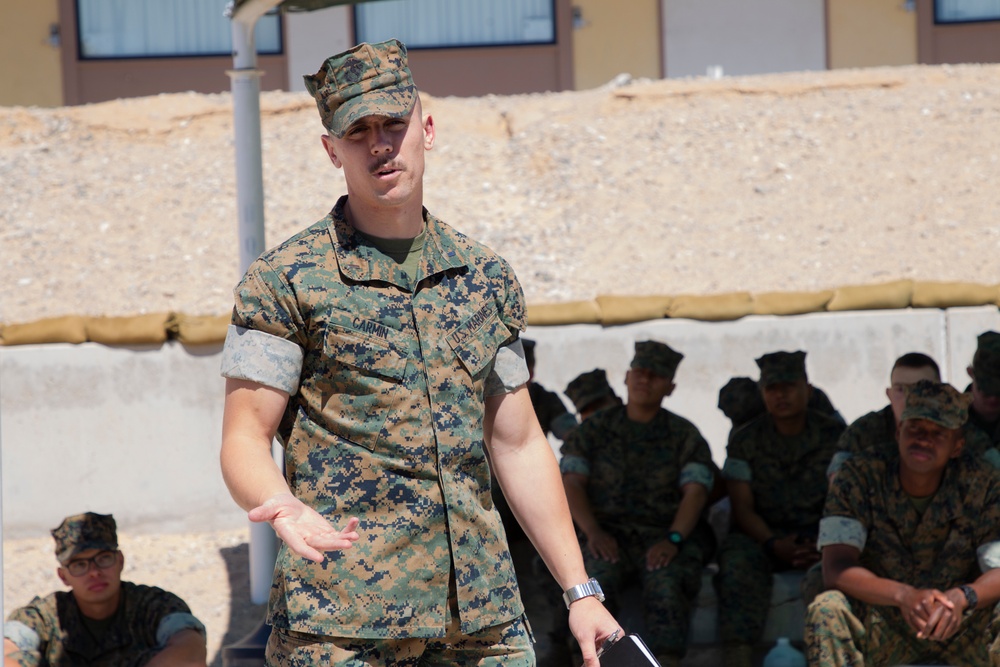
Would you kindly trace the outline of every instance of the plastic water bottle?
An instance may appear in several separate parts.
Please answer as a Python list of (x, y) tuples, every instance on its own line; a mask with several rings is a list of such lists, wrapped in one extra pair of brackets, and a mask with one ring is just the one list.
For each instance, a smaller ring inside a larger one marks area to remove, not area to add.
[(792, 646), (787, 637), (782, 637), (777, 640), (776, 645), (769, 651), (764, 660), (763, 667), (806, 667), (806, 660), (804, 655)]

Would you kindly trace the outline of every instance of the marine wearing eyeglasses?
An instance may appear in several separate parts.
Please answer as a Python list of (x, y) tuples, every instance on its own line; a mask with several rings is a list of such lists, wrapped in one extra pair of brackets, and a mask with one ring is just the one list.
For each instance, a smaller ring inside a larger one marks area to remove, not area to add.
[(143, 665), (154, 667), (161, 665), (206, 666), (205, 628), (179, 597), (162, 589), (121, 581), (125, 557), (118, 548), (115, 520), (112, 516), (88, 513), (67, 517), (53, 532), (59, 579), (72, 590), (35, 598), (26, 606), (13, 611), (4, 626), (4, 665), (36, 666), (91, 665), (101, 667)]

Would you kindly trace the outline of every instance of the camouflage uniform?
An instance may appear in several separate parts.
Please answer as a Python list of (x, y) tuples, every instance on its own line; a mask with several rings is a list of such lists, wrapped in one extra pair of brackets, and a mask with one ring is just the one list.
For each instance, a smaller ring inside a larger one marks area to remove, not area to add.
[(711, 491), (713, 478), (711, 454), (708, 445), (692, 423), (662, 408), (649, 424), (639, 424), (628, 419), (625, 406), (599, 411), (581, 424), (563, 445), (560, 467), (564, 473), (577, 473), (587, 477), (587, 493), (591, 508), (602, 529), (613, 536), (618, 544), (620, 559), (616, 564), (592, 557), (584, 542), (583, 551), (588, 572), (601, 582), (611, 609), (615, 608), (630, 576), (638, 576), (642, 583), (647, 644), (655, 654), (684, 655), (691, 603), (699, 591), (703, 565), (712, 556), (714, 537), (704, 521), (683, 542), (677, 555), (668, 566), (651, 572), (645, 568), (645, 555), (650, 547), (666, 538), (681, 500), (681, 486), (691, 482), (700, 483)]
[[(727, 458), (722, 473), (724, 478), (749, 483), (755, 511), (778, 538), (796, 534), (812, 537), (816, 535), (827, 488), (826, 470), (844, 426), (842, 422), (824, 413), (808, 408), (804, 430), (796, 436), (784, 436), (778, 433), (769, 414), (760, 415), (733, 432), (727, 446)], [(762, 545), (734, 526), (724, 540), (718, 555), (719, 571), (715, 579), (719, 600), (719, 627), (721, 640), (728, 645), (754, 645), (761, 639), (770, 603), (774, 572), (787, 567), (769, 556)], [(804, 352), (776, 352), (756, 360), (761, 369), (761, 385), (805, 379)]]
[(579, 374), (566, 385), (566, 394), (573, 403), (573, 407), (582, 415), (587, 409), (598, 402), (609, 401), (621, 405), (621, 401), (608, 383), (608, 373), (602, 368), (595, 368), (594, 370)]
[[(979, 391), (990, 396), (1000, 396), (1000, 333), (988, 331), (977, 336), (977, 349), (973, 357), (972, 370)], [(982, 432), (995, 446), (1000, 447), (1000, 420), (987, 421), (972, 408), (969, 414), (969, 422)]]
[[(106, 620), (94, 621), (83, 616), (72, 591), (56, 592), (44, 597), (36, 597), (27, 605), (12, 611), (4, 627), (4, 636), (19, 648), (8, 657), (23, 667), (35, 667), (87, 665), (97, 667), (127, 667), (144, 665), (165, 646), (172, 636), (181, 630), (193, 629), (205, 635), (205, 628), (180, 597), (158, 588), (121, 581), (119, 605), (113, 616)], [(68, 517), (52, 532), (57, 559), (64, 566), (77, 554), (90, 550), (118, 551), (115, 519), (111, 516), (89, 512)]]
[(349, 516), (359, 516), (361, 540), (349, 551), (331, 552), (323, 563), (310, 562), (281, 545), (267, 617), (275, 628), (319, 635), (362, 638), (441, 637), (449, 620), (448, 600), (449, 576), (454, 576), (462, 632), (469, 633), (516, 618), (523, 612), (500, 519), (493, 506), (482, 429), (485, 397), (513, 390), (528, 379), (517, 336), (524, 326), (525, 312), (521, 288), (507, 262), (425, 212), (426, 239), (417, 275), (411, 278), (373, 248), (362, 243), (344, 215), (344, 196), (328, 217), (258, 258), (236, 289), (236, 303), (223, 361), (223, 374), (283, 389), (291, 395), (277, 434), (284, 446), (286, 478), (293, 495), (338, 525)]
[[(844, 543), (860, 550), (859, 565), (884, 578), (900, 580), (917, 588), (947, 590), (975, 581), (980, 573), (1000, 565), (1000, 476), (993, 467), (977, 465), (977, 460), (961, 456), (948, 462), (939, 488), (921, 514), (899, 483), (899, 458), (858, 457), (845, 462), (829, 494), (820, 527), (818, 547)], [(866, 604), (835, 591), (827, 591), (811, 604), (807, 613), (806, 634), (810, 664), (819, 667), (866, 664), (889, 665), (945, 660), (945, 664), (979, 665), (1000, 664), (1000, 616), (995, 608), (975, 609), (964, 621), (959, 633), (944, 643), (919, 640), (897, 607)], [(911, 395), (947, 386), (956, 405), (960, 395), (948, 386), (922, 381), (908, 395), (903, 418), (929, 419), (942, 423)], [(963, 415), (945, 428), (957, 428), (965, 421), (964, 408), (959, 408)]]
[[(836, 473), (847, 459), (855, 455), (873, 455), (883, 459), (898, 458), (898, 444), (896, 438), (896, 424), (891, 404), (880, 410), (867, 413), (853, 422), (842, 435), (838, 444), (838, 451), (833, 458), (828, 469), (828, 475)], [(1000, 452), (983, 432), (973, 424), (971, 411), (970, 420), (963, 427), (964, 436), (966, 441), (962, 456), (974, 459), (981, 458), (996, 468), (1000, 468)]]
[(528, 384), (529, 393), (534, 411), (541, 427), (546, 434), (551, 433), (560, 440), (564, 440), (572, 429), (576, 427), (577, 423), (573, 415), (569, 413), (562, 401), (556, 393), (548, 390), (534, 381)]
[(120, 667), (144, 665), (159, 651), (176, 632), (190, 628), (205, 634), (204, 626), (192, 615), (188, 606), (178, 596), (158, 588), (121, 582), (121, 604), (100, 639), (95, 639), (87, 628), (72, 592), (56, 592), (44, 597), (35, 597), (28, 605), (11, 612), (3, 633), (18, 645), (20, 650), (14, 654), (17, 664), (26, 667), (85, 665), (97, 667)]

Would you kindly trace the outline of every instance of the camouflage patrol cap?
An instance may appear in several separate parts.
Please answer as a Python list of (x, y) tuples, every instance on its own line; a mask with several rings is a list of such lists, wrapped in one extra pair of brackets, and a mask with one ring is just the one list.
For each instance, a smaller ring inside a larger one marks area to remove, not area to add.
[(926, 419), (949, 429), (959, 429), (966, 423), (968, 416), (968, 409), (972, 399), (971, 394), (961, 393), (948, 383), (937, 383), (926, 379), (905, 387), (905, 403), (901, 416), (901, 421), (912, 419)]
[(58, 561), (63, 564), (67, 563), (73, 556), (88, 549), (117, 550), (118, 546), (116, 531), (116, 522), (112, 515), (103, 515), (90, 512), (66, 517), (59, 526), (50, 532), (55, 540), (55, 553)]
[(988, 331), (979, 335), (977, 339), (977, 349), (973, 358), (973, 373), (979, 391), (989, 395), (996, 396), (1000, 395), (1000, 333)]
[(327, 59), (316, 74), (304, 76), (306, 88), (316, 101), (323, 124), (332, 134), (340, 138), (355, 121), (366, 116), (373, 115), (395, 118), (405, 117), (413, 107), (418, 94), (407, 63), (407, 51), (405, 45), (394, 39), (374, 44), (363, 43)]
[(758, 384), (749, 377), (733, 377), (722, 388), (719, 393), (718, 408), (732, 421), (733, 425), (740, 425), (761, 414), (766, 410)]
[(616, 396), (608, 382), (605, 369), (596, 369), (579, 375), (570, 382), (565, 389), (565, 393), (573, 403), (578, 412), (582, 412), (586, 407), (603, 398)]
[(789, 352), (779, 351), (766, 354), (755, 360), (760, 370), (760, 376), (759, 385), (763, 387), (782, 382), (794, 382), (800, 380), (807, 380), (805, 364), (806, 352), (802, 351)]
[(663, 377), (673, 378), (677, 368), (684, 355), (674, 350), (664, 343), (650, 340), (635, 343), (635, 353), (630, 368), (643, 368)]

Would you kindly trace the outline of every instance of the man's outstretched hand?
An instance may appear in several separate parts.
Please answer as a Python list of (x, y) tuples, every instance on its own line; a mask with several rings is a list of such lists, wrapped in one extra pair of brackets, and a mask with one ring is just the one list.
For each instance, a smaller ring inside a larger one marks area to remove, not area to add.
[(270, 498), (263, 504), (251, 510), (247, 515), (252, 522), (269, 522), (278, 536), (296, 554), (311, 561), (320, 562), (324, 560), (323, 551), (340, 550), (348, 549), (360, 538), (356, 529), (360, 520), (356, 517), (350, 517), (342, 530), (338, 530), (320, 514), (300, 501), (290, 493), (281, 493)]

